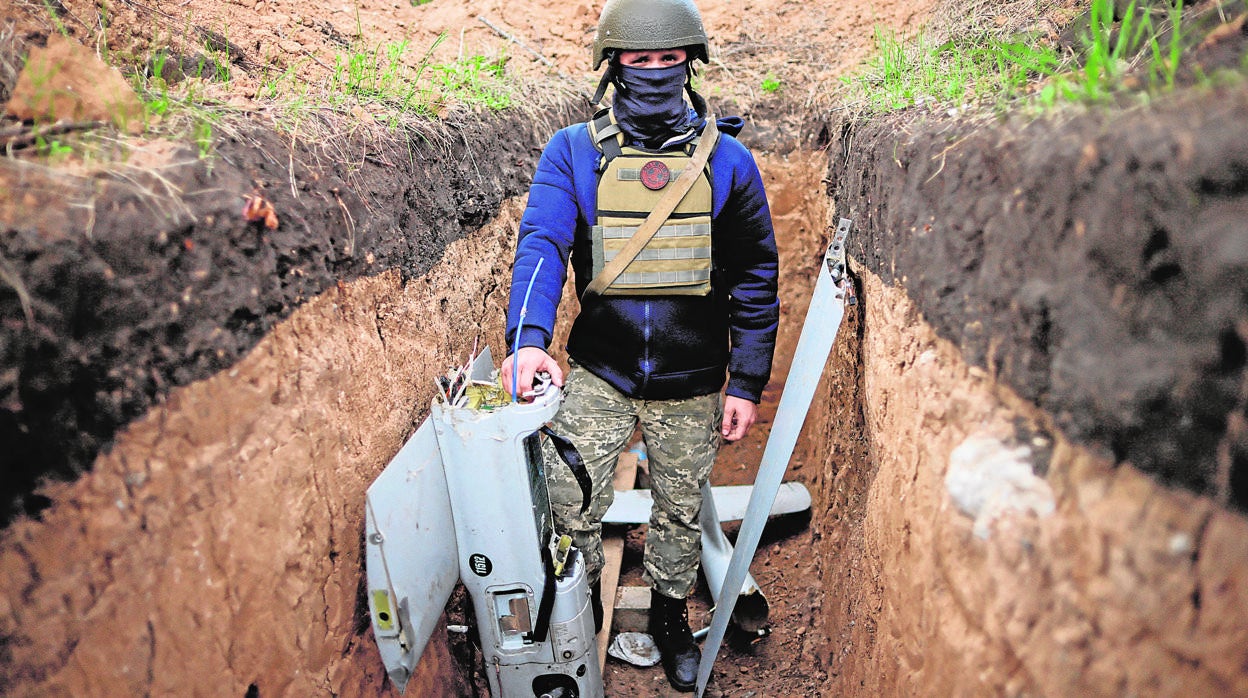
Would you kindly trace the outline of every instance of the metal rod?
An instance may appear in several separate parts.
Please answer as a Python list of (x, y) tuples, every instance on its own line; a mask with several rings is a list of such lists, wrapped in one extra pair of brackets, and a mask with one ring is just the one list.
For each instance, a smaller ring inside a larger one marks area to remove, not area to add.
[(844, 267), (844, 240), (853, 222), (842, 218), (837, 234), (825, 255), (793, 358), (790, 371), (772, 425), (734, 551), (725, 576), (700, 664), (695, 689), (696, 698), (703, 696), (737, 599), (736, 595), (724, 591), (738, 589), (748, 573), (748, 567), (756, 551), (767, 516), (782, 480), (845, 312), (845, 296), (840, 284), (834, 281), (833, 274), (840, 275)]

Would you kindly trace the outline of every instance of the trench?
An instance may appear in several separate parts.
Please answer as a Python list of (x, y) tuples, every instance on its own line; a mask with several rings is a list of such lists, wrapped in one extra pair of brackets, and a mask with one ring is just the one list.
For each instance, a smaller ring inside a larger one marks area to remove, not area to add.
[[(1248, 695), (1248, 523), (1233, 485), (1242, 441), (1243, 381), (1241, 306), (1213, 321), (1212, 340), (1223, 353), (1189, 352), (1222, 373), (1203, 390), (1230, 391), (1219, 442), (1193, 483), (1131, 455), (1133, 420), (1114, 432), (1095, 401), (1026, 382), (1060, 364), (1010, 322), (1043, 314), (993, 297), (995, 286), (939, 277), (927, 262), (1011, 268), (1025, 255), (1052, 264), (1072, 248), (1001, 250), (991, 247), (993, 224), (974, 224), (976, 200), (999, 206), (988, 190), (954, 195), (1003, 144), (1035, 154), (1023, 130), (978, 130), (987, 146), (938, 154), (950, 139), (902, 139), (888, 126), (829, 121), (806, 125), (792, 148), (755, 147), (771, 201), (781, 253), (782, 316), (776, 366), (758, 427), (748, 440), (722, 449), (713, 478), (716, 484), (750, 483), (797, 338), (830, 222), (843, 215), (856, 220), (851, 267), (862, 303), (848, 315), (826, 367), (787, 478), (805, 482), (815, 499), (809, 521), (768, 531), (752, 570), (772, 602), (772, 636), (724, 650), (712, 681), (711, 695)], [(0, 539), (2, 689), (14, 695), (177, 695), (199, 687), (214, 695), (394, 695), (376, 651), (363, 598), (363, 492), (424, 417), (434, 390), (430, 373), (463, 360), (474, 341), (501, 348), (509, 263), (524, 196), (507, 184), (474, 204), (480, 211), (460, 220), (464, 233), (432, 240), (439, 252), (430, 264), (398, 264), (312, 289), (230, 364), (179, 383), (122, 429), (81, 476), (40, 485), (46, 507), (12, 521)], [(406, 695), (473, 695), (482, 692), (465, 638), (437, 631)], [(1198, 148), (1178, 182), (1242, 181), (1243, 148), (1227, 137)], [(605, 673), (608, 695), (668, 695), (661, 673), (610, 662)], [(1208, 243), (1233, 239), (1209, 210), (1241, 211), (1244, 190), (1231, 184), (1192, 206)], [(1110, 171), (1136, 151), (1094, 135), (1059, 148), (1048, 166), (1056, 171), (1085, 160), (1089, 141)], [(1086, 221), (1093, 250), (1112, 248), (1106, 222), (1078, 209), (1086, 200), (1072, 197), (1054, 216)], [(945, 245), (981, 245), (969, 254), (921, 246), (926, 215), (950, 232)], [(1205, 278), (1222, 285), (1241, 264), (1232, 251)], [(1209, 134), (1193, 123), (1173, 143), (1200, 143)], [(1076, 327), (1052, 311), (1048, 332), (1055, 337)], [(1028, 181), (1002, 176), (998, 187), (1008, 199)], [(706, 588), (700, 584), (692, 623), (705, 622)], [(1211, 107), (1200, 102), (1174, 107), (1176, 121)], [(1242, 93), (1228, 112), (1207, 120), (1244, 119)], [(638, 553), (637, 533), (630, 535), (625, 564)], [(1010, 338), (1021, 334), (1032, 353), (1020, 354)], [(1155, 264), (1135, 271), (1157, 282)], [(1161, 409), (1144, 394), (1137, 409)], [(1156, 138), (1137, 147), (1166, 149)], [(1193, 332), (1186, 347), (1208, 340)]]

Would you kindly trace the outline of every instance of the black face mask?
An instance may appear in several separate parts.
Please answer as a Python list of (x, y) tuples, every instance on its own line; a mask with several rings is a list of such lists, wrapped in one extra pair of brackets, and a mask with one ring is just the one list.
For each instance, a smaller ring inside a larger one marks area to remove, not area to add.
[(687, 65), (683, 63), (669, 68), (643, 69), (617, 65), (614, 69), (615, 94), (613, 104), (615, 117), (628, 142), (655, 149), (671, 138), (686, 132), (690, 127), (689, 109), (683, 97), (687, 76)]

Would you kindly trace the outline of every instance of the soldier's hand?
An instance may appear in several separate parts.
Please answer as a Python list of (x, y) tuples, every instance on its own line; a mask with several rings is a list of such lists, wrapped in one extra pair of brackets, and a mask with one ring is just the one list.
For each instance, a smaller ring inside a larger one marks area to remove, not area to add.
[(532, 388), (535, 374), (540, 371), (549, 372), (553, 385), (561, 387), (564, 382), (563, 373), (557, 362), (540, 347), (523, 347), (515, 354), (507, 357), (502, 363), (500, 377), (504, 389), (511, 393), (513, 388), (513, 375), (518, 375), (518, 381), (514, 382), (521, 397)]
[(723, 421), (721, 427), (721, 434), (726, 441), (736, 441), (744, 437), (757, 418), (757, 405), (749, 400), (729, 395), (725, 397)]

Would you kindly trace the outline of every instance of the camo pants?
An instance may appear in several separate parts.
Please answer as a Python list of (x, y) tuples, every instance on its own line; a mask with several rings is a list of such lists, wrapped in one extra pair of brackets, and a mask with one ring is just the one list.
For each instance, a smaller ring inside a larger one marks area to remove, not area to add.
[(669, 598), (686, 598), (695, 583), (700, 554), (701, 485), (708, 479), (720, 440), (719, 427), (722, 417), (722, 405), (718, 393), (677, 400), (651, 401), (629, 398), (575, 363), (566, 379), (564, 404), (551, 423), (554, 431), (572, 442), (586, 463), (593, 485), (591, 506), (581, 515), (582, 492), (569, 468), (560, 460), (549, 440), (544, 440), (544, 459), (556, 531), (569, 534), (586, 559), (590, 583), (599, 579), (604, 562), (600, 521), (614, 499), (612, 481), (617, 458), (628, 444), (636, 426), (640, 425), (650, 464), (651, 487), (654, 501), (644, 551), (644, 581)]

